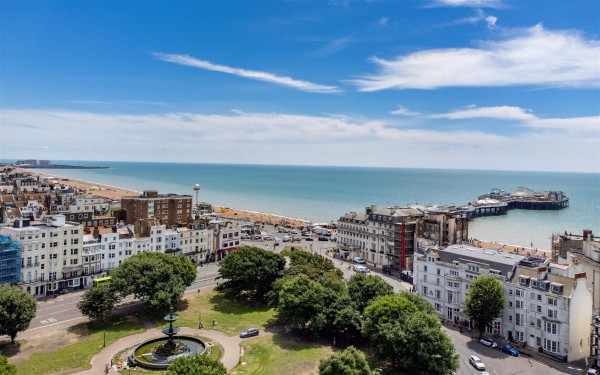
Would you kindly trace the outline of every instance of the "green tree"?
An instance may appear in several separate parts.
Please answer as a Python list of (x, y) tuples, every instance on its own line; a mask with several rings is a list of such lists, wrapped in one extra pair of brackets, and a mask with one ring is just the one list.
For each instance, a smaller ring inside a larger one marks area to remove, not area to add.
[(363, 353), (352, 346), (350, 346), (345, 349), (332, 355), (331, 357), (320, 361), (319, 370), (319, 375), (369, 375), (374, 373), (370, 368)]
[(285, 260), (283, 256), (255, 247), (241, 247), (223, 259), (219, 272), (222, 278), (227, 279), (223, 286), (232, 290), (236, 296), (248, 291), (250, 299), (263, 302), (267, 293), (272, 290), (274, 281), (282, 276), (285, 265)]
[(192, 262), (185, 257), (173, 256), (162, 253), (152, 252), (144, 252), (132, 256), (124, 261), (120, 266), (111, 273), (111, 288), (119, 293), (121, 297), (132, 295), (143, 302), (150, 311), (157, 312), (164, 312), (171, 306), (175, 306), (180, 300), (186, 288), (191, 285), (196, 276), (196, 269)]
[(26, 330), (36, 313), (37, 306), (34, 298), (17, 286), (4, 285), (0, 287), (0, 335), (9, 335), (11, 339), (11, 343), (14, 344), (17, 333)]
[(227, 375), (227, 370), (221, 362), (210, 358), (205, 355), (196, 355), (188, 357), (180, 357), (171, 362), (165, 375)]
[(469, 288), (465, 301), (465, 312), (474, 323), (479, 332), (479, 338), (481, 338), (486, 327), (492, 324), (495, 319), (501, 316), (504, 308), (505, 300), (502, 283), (491, 276), (480, 276), (474, 280)]
[(456, 352), (453, 344), (447, 334), (442, 330), (440, 321), (436, 314), (425, 312), (421, 310), (411, 315), (407, 320), (402, 337), (403, 341), (398, 354), (398, 360), (404, 369), (412, 369), (423, 374), (434, 375), (449, 375), (454, 374), (459, 367), (459, 358)]
[(362, 324), (361, 316), (348, 292), (344, 291), (337, 299), (331, 308), (332, 313), (332, 326), (334, 337), (341, 342), (351, 342), (360, 337), (360, 332)]
[(16, 375), (17, 373), (16, 366), (12, 364), (8, 363), (8, 362), (7, 358), (2, 355), (0, 355), (0, 375)]
[(362, 313), (367, 305), (373, 300), (378, 297), (386, 295), (391, 295), (394, 293), (392, 288), (389, 284), (379, 277), (374, 275), (369, 275), (358, 273), (352, 276), (347, 283), (348, 293), (352, 298), (353, 301), (356, 305), (357, 310)]
[(114, 291), (107, 285), (100, 285), (98, 286), (94, 286), (86, 290), (82, 296), (81, 300), (77, 303), (77, 307), (83, 315), (88, 317), (93, 320), (105, 321), (110, 315), (119, 299)]
[(314, 333), (318, 333), (324, 328), (327, 323), (324, 311), (328, 305), (328, 294), (326, 288), (317, 282), (312, 280), (306, 275), (291, 276), (283, 284), (279, 295), (278, 312), (281, 320), (295, 328)]

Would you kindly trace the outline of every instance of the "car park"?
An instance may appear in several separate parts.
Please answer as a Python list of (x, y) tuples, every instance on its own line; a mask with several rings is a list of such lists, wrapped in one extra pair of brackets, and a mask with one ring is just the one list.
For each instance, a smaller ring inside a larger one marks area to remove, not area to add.
[(484, 345), (492, 348), (496, 348), (498, 345), (495, 341), (489, 338), (483, 338), (479, 340), (480, 343)]
[(353, 257), (353, 261), (356, 263), (362, 264), (366, 262), (365, 261), (362, 257)]
[(485, 370), (485, 366), (483, 362), (479, 357), (475, 356), (470, 356), (469, 361), (470, 364), (478, 370), (480, 371), (484, 371)]
[(507, 344), (504, 344), (500, 346), (499, 350), (503, 352), (511, 355), (517, 357), (519, 354), (519, 352), (511, 346)]
[(254, 336), (258, 336), (259, 332), (257, 328), (250, 328), (240, 333), (240, 338), (245, 338)]

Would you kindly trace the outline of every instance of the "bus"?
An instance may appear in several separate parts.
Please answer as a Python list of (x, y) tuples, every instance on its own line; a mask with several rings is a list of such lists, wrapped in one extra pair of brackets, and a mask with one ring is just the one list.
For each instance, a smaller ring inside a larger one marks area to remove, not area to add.
[(96, 278), (93, 280), (94, 284), (94, 286), (105, 285), (106, 285), (110, 284), (111, 276), (105, 276), (107, 277)]

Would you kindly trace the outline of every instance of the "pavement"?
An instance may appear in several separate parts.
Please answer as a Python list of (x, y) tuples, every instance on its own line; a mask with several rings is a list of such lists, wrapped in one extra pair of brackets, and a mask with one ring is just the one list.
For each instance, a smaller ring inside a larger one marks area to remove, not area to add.
[[(131, 348), (147, 340), (158, 337), (164, 336), (161, 330), (157, 329), (151, 321), (146, 316), (141, 316), (140, 318), (147, 332), (125, 337), (107, 346), (99, 353), (92, 358), (91, 363), (91, 369), (77, 373), (80, 375), (93, 375), (106, 374), (106, 367), (116, 355), (126, 349)], [(223, 350), (223, 356), (221, 361), (229, 371), (240, 362), (241, 350), (240, 345), (242, 338), (228, 336), (221, 332), (211, 330), (182, 327), (179, 332), (184, 335), (207, 338), (220, 344)], [(116, 367), (109, 368), (108, 373), (117, 373)]]

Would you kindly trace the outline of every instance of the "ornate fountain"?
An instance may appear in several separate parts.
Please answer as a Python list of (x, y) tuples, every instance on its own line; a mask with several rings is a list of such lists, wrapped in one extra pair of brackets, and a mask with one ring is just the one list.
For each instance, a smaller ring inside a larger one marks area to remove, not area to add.
[(182, 356), (191, 356), (197, 354), (203, 354), (206, 349), (205, 343), (201, 340), (194, 337), (178, 335), (180, 329), (172, 324), (178, 319), (178, 315), (174, 314), (171, 306), (170, 312), (163, 318), (170, 325), (162, 330), (163, 334), (168, 338), (157, 338), (149, 340), (138, 346), (134, 351), (134, 358), (139, 366), (146, 368), (157, 369), (166, 369), (171, 361)]

